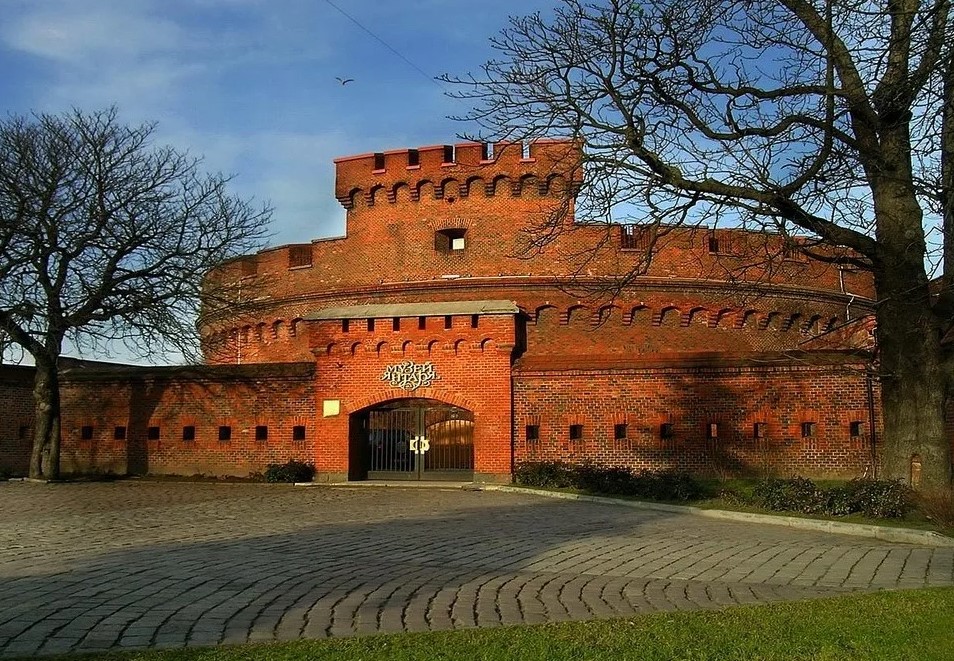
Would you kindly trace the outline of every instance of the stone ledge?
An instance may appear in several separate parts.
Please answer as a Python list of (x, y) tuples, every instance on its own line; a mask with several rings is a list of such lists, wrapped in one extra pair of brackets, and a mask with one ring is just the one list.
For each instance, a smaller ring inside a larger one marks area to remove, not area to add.
[(544, 497), (624, 506), (633, 508), (686, 514), (717, 519), (785, 526), (798, 529), (873, 538), (888, 542), (905, 543), (938, 547), (954, 547), (954, 539), (931, 531), (813, 519), (788, 516), (706, 509), (690, 506), (683, 506), (589, 495), (550, 491), (507, 485), (494, 485), (489, 484), (478, 487), (483, 490), (538, 495)]

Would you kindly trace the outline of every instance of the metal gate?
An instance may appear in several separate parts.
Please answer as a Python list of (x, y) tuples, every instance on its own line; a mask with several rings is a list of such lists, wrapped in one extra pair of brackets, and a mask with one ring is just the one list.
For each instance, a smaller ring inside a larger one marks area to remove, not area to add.
[(474, 465), (473, 436), (474, 419), (471, 411), (432, 400), (396, 400), (369, 410), (364, 421), (364, 464), (367, 468), (367, 479), (403, 479), (410, 480), (431, 479), (472, 480)]

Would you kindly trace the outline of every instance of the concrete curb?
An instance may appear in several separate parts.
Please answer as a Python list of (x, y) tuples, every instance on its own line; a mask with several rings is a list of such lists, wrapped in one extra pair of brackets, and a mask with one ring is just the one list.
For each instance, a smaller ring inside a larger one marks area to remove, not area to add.
[(550, 491), (505, 485), (489, 485), (480, 485), (480, 490), (537, 495), (543, 497), (624, 506), (638, 509), (687, 514), (716, 519), (784, 526), (798, 529), (873, 538), (885, 541), (937, 547), (954, 547), (954, 539), (935, 532), (824, 520), (808, 519), (796, 517), (709, 509), (606, 497)]

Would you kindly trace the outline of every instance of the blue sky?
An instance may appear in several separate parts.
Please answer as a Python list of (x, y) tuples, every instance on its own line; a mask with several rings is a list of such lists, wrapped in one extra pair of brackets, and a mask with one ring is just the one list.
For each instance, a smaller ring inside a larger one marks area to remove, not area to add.
[[(553, 6), (555, 0), (487, 0), (477, 3), (461, 0), (333, 0), (338, 6), (402, 55), (395, 54), (324, 0), (0, 0), (0, 95), (5, 113), (60, 112), (73, 107), (89, 110), (116, 105), (124, 122), (157, 121), (157, 140), (205, 157), (205, 169), (234, 174), (233, 192), (273, 204), (273, 245), (344, 233), (344, 214), (333, 195), (333, 157), (358, 153), (449, 142), (466, 127), (446, 116), (468, 110), (463, 102), (448, 98), (433, 76), (474, 71), (492, 54), (488, 39), (506, 25), (507, 17)], [(355, 79), (342, 87), (335, 77)]]

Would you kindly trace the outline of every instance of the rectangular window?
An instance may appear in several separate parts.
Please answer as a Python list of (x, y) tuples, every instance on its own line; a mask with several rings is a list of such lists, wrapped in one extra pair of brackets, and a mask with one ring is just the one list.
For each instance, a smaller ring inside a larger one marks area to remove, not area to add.
[(650, 246), (650, 230), (645, 227), (637, 225), (621, 225), (620, 228), (621, 249), (626, 250), (648, 250)]
[(850, 437), (861, 437), (864, 432), (864, 423), (860, 421), (852, 421), (849, 426), (850, 430)]
[(581, 441), (583, 438), (583, 425), (579, 424), (573, 424), (569, 426), (569, 439), (572, 441)]
[(376, 171), (380, 171), (385, 169), (385, 157), (384, 153), (376, 152), (373, 156), (373, 169)]
[(719, 423), (715, 422), (711, 422), (707, 424), (706, 435), (708, 439), (717, 439), (719, 435)]
[(443, 164), (449, 164), (455, 162), (455, 147), (452, 145), (443, 145)]
[(801, 434), (802, 438), (808, 438), (815, 437), (817, 432), (817, 424), (814, 422), (802, 422), (801, 425)]
[(114, 440), (121, 441), (126, 439), (126, 426), (114, 426), (114, 434), (113, 436)]
[(669, 422), (660, 424), (660, 438), (665, 439), (670, 439), (674, 437), (674, 424)]
[(614, 425), (614, 440), (619, 441), (627, 439), (628, 435), (628, 425), (625, 423), (618, 423)]
[(244, 258), (241, 263), (241, 270), (242, 276), (253, 276), (257, 274), (258, 270), (258, 265), (257, 261), (253, 258)]
[[(420, 155), (418, 149), (408, 149), (407, 154), (407, 161), (408, 167), (416, 167), (420, 165)], [(382, 167), (383, 169), (383, 162)]]
[(418, 329), (421, 330), (426, 330), (426, 317), (421, 315), (418, 319)]
[(147, 430), (147, 440), (160, 440), (160, 426), (150, 426)]
[(711, 254), (716, 254), (720, 252), (720, 248), (719, 239), (713, 234), (708, 235), (708, 252)]
[(525, 440), (529, 442), (535, 442), (539, 440), (539, 431), (540, 433), (539, 425), (527, 425), (525, 428)]
[(343, 319), (342, 322), (342, 333), (348, 333), (350, 329), (350, 320), (348, 319)]
[(475, 314), (471, 316), (471, 328), (478, 328), (479, 326), (479, 315)]
[(288, 268), (293, 268), (311, 266), (313, 258), (312, 246), (308, 244), (309, 245), (290, 246), (288, 254)]
[(447, 329), (451, 329), (453, 324), (453, 319), (451, 315), (445, 315), (444, 320), (444, 328)]
[(231, 426), (219, 426), (218, 431), (218, 440), (221, 442), (227, 442), (231, 440)]
[(395, 331), (400, 331), (401, 325), (401, 321), (400, 317), (393, 317), (392, 320), (392, 330)]
[(297, 425), (293, 426), (292, 433), (292, 441), (304, 441), (306, 438), (306, 427), (303, 425)]
[(93, 436), (93, 426), (86, 425), (88, 426), (82, 426), (80, 432), (80, 438), (85, 441), (92, 440)]
[(22, 440), (22, 439), (26, 439), (29, 431), (29, 425), (20, 425), (18, 429), (18, 438)]
[(481, 160), (485, 161), (493, 159), (493, 143), (481, 143)]
[(264, 425), (259, 425), (255, 427), (255, 440), (261, 442), (267, 441), (268, 437), (268, 427)]
[(444, 253), (451, 253), (465, 250), (466, 244), (466, 228), (449, 228), (435, 231), (435, 250)]
[(783, 244), (782, 249), (782, 257), (786, 260), (797, 260), (801, 258), (802, 254), (799, 249), (798, 243), (793, 239), (786, 239)]
[(374, 332), (375, 328), (375, 319), (371, 318), (367, 320), (367, 330), (370, 332)]
[(182, 440), (188, 442), (194, 441), (196, 431), (195, 426), (191, 425), (183, 426), (182, 433)]
[(755, 422), (753, 426), (753, 438), (757, 439), (761, 439), (766, 437), (767, 431), (767, 423), (763, 422)]

